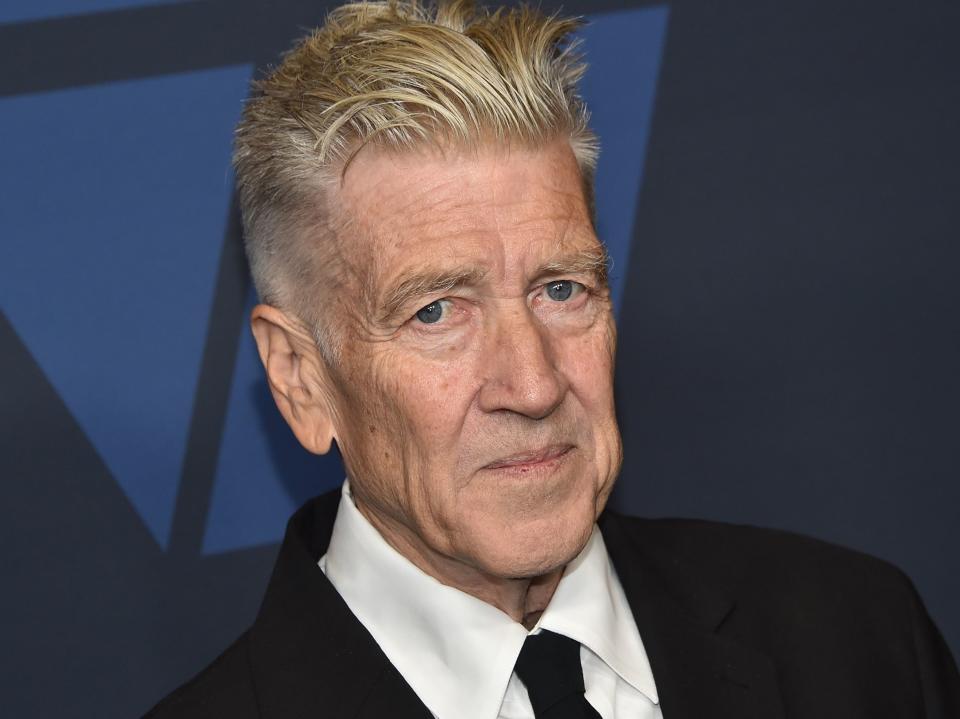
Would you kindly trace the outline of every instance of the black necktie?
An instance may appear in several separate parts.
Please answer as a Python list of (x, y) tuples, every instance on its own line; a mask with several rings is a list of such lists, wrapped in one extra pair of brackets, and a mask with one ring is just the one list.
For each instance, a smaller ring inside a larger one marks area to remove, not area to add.
[(600, 715), (587, 701), (584, 695), (584, 684), (580, 656), (580, 645), (576, 640), (548, 631), (542, 631), (538, 634), (527, 637), (516, 663), (514, 670), (527, 689), (536, 719), (601, 719)]

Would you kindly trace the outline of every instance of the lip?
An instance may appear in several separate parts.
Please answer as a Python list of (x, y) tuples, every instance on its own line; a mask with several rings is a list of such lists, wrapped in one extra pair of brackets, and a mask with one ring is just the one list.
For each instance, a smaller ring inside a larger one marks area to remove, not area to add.
[(494, 470), (504, 469), (517, 470), (530, 469), (559, 460), (572, 450), (574, 446), (567, 444), (555, 444), (540, 449), (523, 452), (499, 459), (484, 466), (483, 469)]

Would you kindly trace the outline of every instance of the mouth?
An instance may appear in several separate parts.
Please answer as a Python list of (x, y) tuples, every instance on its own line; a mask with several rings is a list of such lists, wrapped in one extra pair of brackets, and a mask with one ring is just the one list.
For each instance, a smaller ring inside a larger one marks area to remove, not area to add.
[(546, 467), (560, 461), (573, 450), (573, 446), (568, 444), (555, 444), (540, 449), (523, 452), (499, 459), (484, 466), (483, 469), (490, 470), (510, 470), (522, 472)]

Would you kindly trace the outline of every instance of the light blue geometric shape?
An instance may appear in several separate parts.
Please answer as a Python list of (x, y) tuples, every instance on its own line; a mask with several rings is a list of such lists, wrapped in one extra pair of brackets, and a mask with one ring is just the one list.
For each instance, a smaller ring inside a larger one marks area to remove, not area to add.
[[(314, 457), (301, 448), (275, 408), (263, 378), (263, 371), (249, 331), (245, 331), (240, 344), (204, 542), (204, 552), (222, 552), (281, 540), (287, 517), (306, 499), (341, 483), (344, 472), (337, 457)], [(668, 14), (665, 5), (595, 16), (583, 31), (584, 49), (590, 66), (582, 88), (592, 113), (592, 124), (603, 146), (597, 173), (598, 228), (613, 261), (611, 283), (615, 306), (619, 310), (647, 142)]]
[(598, 233), (606, 245), (612, 262), (610, 281), (615, 310), (619, 317), (628, 267), (636, 209), (642, 178), (669, 13), (666, 4), (633, 10), (614, 12), (593, 16), (581, 32), (589, 68), (582, 84), (582, 92), (591, 113), (591, 126), (600, 138), (601, 149), (595, 181)]
[[(203, 545), (204, 554), (221, 552), (278, 541), (282, 536), (286, 521), (295, 509), (311, 497), (337, 486), (343, 481), (344, 471), (336, 452), (323, 456), (312, 455), (301, 446), (281, 416), (267, 387), (264, 373), (251, 332), (245, 325), (238, 352)], [(251, 291), (247, 309), (255, 305), (255, 294)]]
[(0, 5), (0, 23), (14, 23), (116, 10), (152, 5), (180, 2), (185, 0), (5, 0)]
[[(0, 306), (160, 545), (167, 545), (232, 188), (229, 160), (232, 130), (247, 91), (251, 68), (247, 65), (0, 100), (0, 130), (5, 140), (0, 182)], [(50, 451), (56, 451), (57, 437), (50, 437)]]

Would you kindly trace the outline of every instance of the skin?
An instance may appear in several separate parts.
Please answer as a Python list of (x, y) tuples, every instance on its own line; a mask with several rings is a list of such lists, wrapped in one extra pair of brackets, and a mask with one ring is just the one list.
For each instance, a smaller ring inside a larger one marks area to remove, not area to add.
[[(622, 457), (612, 390), (615, 332), (608, 289), (602, 274), (577, 259), (602, 253), (584, 200), (579, 169), (568, 142), (560, 139), (537, 149), (485, 145), (470, 151), (426, 149), (399, 153), (367, 146), (349, 164), (335, 198), (338, 209), (330, 266), (339, 268), (324, 309), (342, 348), (336, 363), (326, 364), (303, 323), (276, 308), (260, 305), (253, 311), (252, 326), (276, 403), (304, 447), (324, 453), (335, 439), (343, 455), (357, 507), (395, 549), (440, 582), (472, 594), (531, 627), (549, 601), (566, 564), (582, 550), (612, 488)], [(432, 276), (461, 276), (461, 283), (410, 296), (390, 307), (404, 278), (427, 272)], [(438, 323), (423, 323), (417, 312), (437, 301)]]

